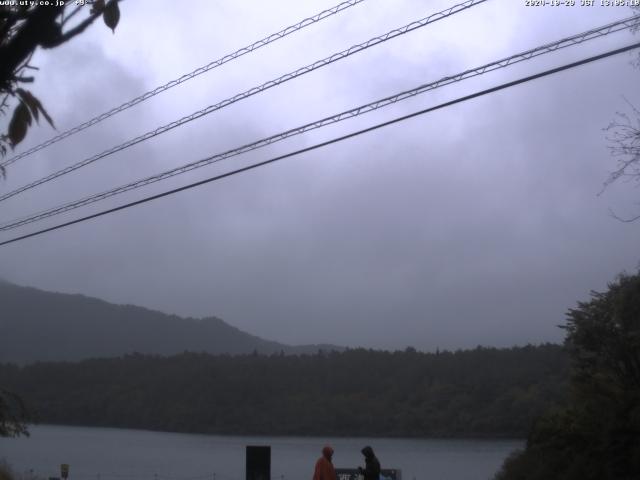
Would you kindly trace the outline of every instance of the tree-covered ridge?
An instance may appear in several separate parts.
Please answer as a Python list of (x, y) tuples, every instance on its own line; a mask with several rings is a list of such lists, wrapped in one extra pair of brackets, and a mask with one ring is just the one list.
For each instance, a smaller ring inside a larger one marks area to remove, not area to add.
[(9, 364), (0, 365), (0, 380), (25, 398), (41, 422), (122, 427), (174, 431), (237, 434), (364, 435), (406, 436), (524, 436), (535, 419), (549, 406), (562, 402), (567, 369), (566, 355), (560, 346), (548, 344), (507, 349), (481, 348), (455, 352), (421, 353), (411, 349), (401, 352), (386, 352), (360, 349), (300, 356), (270, 355), (217, 356), (189, 353), (168, 357), (135, 354), (120, 358), (87, 360), (77, 363), (40, 363), (21, 367)]
[(86, 296), (49, 292), (0, 281), (0, 303), (2, 310), (0, 317), (0, 362), (27, 363), (37, 361), (72, 361), (100, 357), (115, 357), (134, 352), (150, 354), (173, 355), (185, 351), (238, 354), (249, 353), (255, 350), (261, 353), (274, 353), (282, 350), (286, 353), (312, 353), (321, 348), (339, 349), (339, 347), (321, 345), (291, 346), (263, 339), (240, 330), (215, 317), (200, 319), (184, 318), (130, 305), (117, 305)]

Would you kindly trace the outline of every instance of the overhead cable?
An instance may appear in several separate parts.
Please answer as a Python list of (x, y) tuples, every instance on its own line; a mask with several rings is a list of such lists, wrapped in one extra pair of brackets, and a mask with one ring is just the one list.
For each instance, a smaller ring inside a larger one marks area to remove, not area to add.
[(520, 53), (431, 82), (324, 118), (208, 157), (92, 195), (14, 220), (0, 226), (0, 231), (6, 231), (60, 214), (148, 185), (263, 147), (306, 132), (374, 111), (429, 91), (533, 58), (613, 33), (640, 25), (640, 14), (546, 44)]
[(348, 0), (285, 28), (264, 38), (224, 56), (162, 85), (95, 117), (61, 133), (49, 139), (44, 142), (8, 159), (0, 164), (0, 166), (5, 167), (17, 161), (75, 134), (101, 122), (108, 118), (128, 109), (159, 94), (220, 66), (296, 32), (358, 4), (366, 0)]
[(323, 142), (260, 162), (180, 187), (112, 208), (21, 236), (0, 242), (0, 246), (6, 245), (83, 222), (168, 196), (225, 178), (270, 164), (355, 137), (399, 122), (460, 103), (534, 80), (619, 54), (635, 49), (640, 48), (640, 42), (594, 56), (509, 82), (446, 102), (366, 128)]
[(7, 199), (86, 166), (106, 157), (159, 135), (252, 96), (345, 58), (357, 53), (438, 21), (470, 8), (488, 0), (468, 0), (461, 3), (373, 38), (327, 57), (301, 68), (226, 99), (216, 104), (210, 106), (118, 145), (107, 150), (62, 169), (7, 193), (0, 195), (0, 202)]

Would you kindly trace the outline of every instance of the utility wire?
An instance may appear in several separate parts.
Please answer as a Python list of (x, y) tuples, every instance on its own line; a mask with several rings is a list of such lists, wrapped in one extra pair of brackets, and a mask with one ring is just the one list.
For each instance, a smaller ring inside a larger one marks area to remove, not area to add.
[(627, 46), (548, 70), (509, 82), (446, 102), (363, 129), (323, 142), (254, 164), (212, 177), (119, 206), (24, 235), (0, 242), (0, 246), (2, 246), (46, 233), (132, 207), (168, 196), (244, 172), (251, 170), (336, 143), (403, 121), (437, 110), (534, 80), (629, 51), (640, 47), (640, 42)]
[(60, 141), (85, 129), (97, 124), (110, 117), (128, 109), (156, 95), (220, 66), (296, 32), (358, 4), (366, 0), (348, 0), (281, 30), (251, 44), (235, 51), (196, 69), (191, 72), (160, 86), (72, 128), (61, 133), (1, 163), (0, 166), (5, 167), (17, 161)]
[(575, 45), (625, 29), (640, 25), (640, 14), (593, 29), (504, 58), (430, 83), (424, 84), (412, 89), (303, 125), (215, 155), (190, 163), (93, 195), (20, 218), (0, 225), (0, 231), (9, 230), (78, 208), (178, 175), (248, 152), (321, 127), (371, 112), (428, 91), (470, 78), (564, 48)]
[(105, 157), (118, 152), (159, 135), (235, 103), (239, 101), (257, 94), (357, 53), (438, 21), (470, 8), (488, 0), (468, 0), (461, 3), (373, 38), (330, 56), (243, 92), (177, 120), (88, 158), (0, 196), (0, 202), (14, 196), (95, 162)]

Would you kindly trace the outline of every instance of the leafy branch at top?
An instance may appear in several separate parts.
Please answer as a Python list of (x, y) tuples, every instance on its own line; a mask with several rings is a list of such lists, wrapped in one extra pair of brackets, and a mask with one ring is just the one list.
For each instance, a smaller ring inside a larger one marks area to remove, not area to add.
[[(0, 133), (0, 158), (7, 154), (8, 147), (12, 149), (23, 140), (34, 120), (38, 122), (40, 115), (53, 127), (54, 123), (42, 104), (31, 92), (20, 87), (27, 83), (32, 83), (35, 79), (31, 72), (38, 69), (29, 64), (33, 54), (37, 48), (51, 49), (60, 46), (85, 31), (97, 18), (102, 17), (105, 24), (114, 31), (120, 20), (119, 0), (94, 0), (90, 9), (85, 6), (72, 7), (69, 3), (57, 6), (29, 5), (0, 5), (0, 115), (9, 115), (9, 105), (13, 105), (11, 117), (6, 132)], [(80, 14), (87, 12), (83, 19)]]

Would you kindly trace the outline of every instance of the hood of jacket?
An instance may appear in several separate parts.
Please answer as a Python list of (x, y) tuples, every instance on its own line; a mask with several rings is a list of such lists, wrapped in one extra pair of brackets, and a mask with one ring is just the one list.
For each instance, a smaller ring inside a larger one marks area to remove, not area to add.
[(328, 445), (326, 445), (322, 450), (322, 454), (326, 459), (331, 460), (333, 455), (334, 451), (332, 447)]
[(373, 450), (370, 446), (365, 446), (361, 451), (362, 454), (367, 458), (371, 458), (375, 457)]

